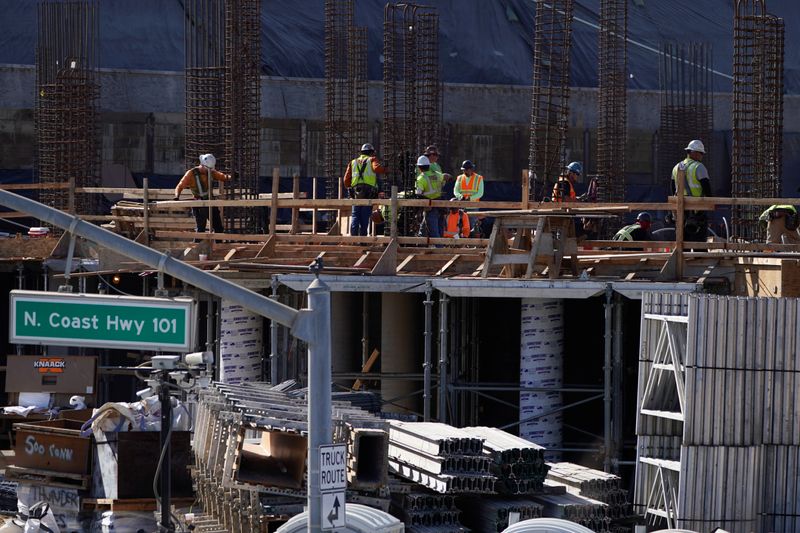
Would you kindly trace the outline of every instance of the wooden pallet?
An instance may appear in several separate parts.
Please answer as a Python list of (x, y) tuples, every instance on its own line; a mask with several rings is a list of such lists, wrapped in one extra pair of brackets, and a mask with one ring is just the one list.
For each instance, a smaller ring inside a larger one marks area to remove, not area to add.
[(44, 485), (54, 487), (86, 489), (89, 487), (91, 475), (72, 474), (34, 469), (10, 465), (5, 468), (5, 477), (14, 480), (37, 485)]
[[(156, 499), (152, 498), (118, 499), (88, 498), (82, 499), (82, 509), (85, 511), (115, 511), (119, 512), (126, 511), (132, 512), (139, 511), (156, 511), (158, 503)], [(194, 497), (185, 498), (170, 498), (171, 505), (178, 508), (191, 506), (195, 501)]]

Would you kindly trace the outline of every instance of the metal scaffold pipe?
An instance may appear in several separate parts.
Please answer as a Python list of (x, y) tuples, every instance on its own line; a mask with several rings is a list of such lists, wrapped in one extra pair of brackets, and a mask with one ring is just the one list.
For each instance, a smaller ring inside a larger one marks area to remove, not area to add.
[(8, 191), (0, 190), (0, 204), (14, 210), (27, 213), (43, 221), (66, 230), (71, 230), (74, 235), (82, 237), (172, 276), (196, 287), (241, 305), (252, 311), (293, 329), (293, 334), (308, 342), (313, 334), (313, 328), (307, 327), (299, 330), (301, 313), (290, 307), (271, 300), (252, 291), (159, 252), (102, 228), (81, 220), (77, 217)]

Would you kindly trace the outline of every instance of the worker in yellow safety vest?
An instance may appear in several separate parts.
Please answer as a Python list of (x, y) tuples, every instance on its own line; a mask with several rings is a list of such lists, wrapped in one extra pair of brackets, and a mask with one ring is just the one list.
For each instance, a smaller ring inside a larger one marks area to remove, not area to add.
[[(440, 198), (442, 194), (442, 188), (444, 184), (444, 177), (442, 173), (432, 169), (430, 160), (426, 155), (421, 155), (417, 161), (418, 174), (415, 184), (415, 190), (416, 194), (430, 200), (435, 200)], [(423, 234), (423, 228), (427, 227), (427, 236), (433, 238), (437, 238), (441, 237), (440, 228), (440, 213), (439, 209), (435, 207), (431, 207), (425, 213), (425, 220), (420, 230)]]
[(766, 242), (769, 244), (800, 244), (800, 235), (798, 232), (798, 213), (796, 208), (792, 205), (772, 205), (762, 213), (758, 221), (766, 225)]
[[(361, 199), (373, 199), (381, 196), (378, 190), (378, 181), (377, 174), (385, 174), (387, 170), (376, 157), (373, 145), (369, 143), (364, 143), (361, 148), (359, 156), (351, 161), (346, 170), (343, 179), (344, 187), (348, 189), (350, 198)], [(355, 236), (367, 236), (373, 206), (368, 205), (352, 206), (351, 214), (350, 235)]]
[[(675, 165), (672, 171), (672, 188), (673, 194), (677, 194), (677, 181), (679, 174), (683, 174), (685, 181), (684, 195), (695, 197), (713, 197), (708, 171), (702, 161), (706, 151), (704, 145), (701, 140), (692, 140), (685, 149), (686, 153), (686, 158)], [(706, 239), (708, 227), (708, 220), (705, 212), (688, 212), (684, 226), (684, 237), (687, 242), (702, 242)]]

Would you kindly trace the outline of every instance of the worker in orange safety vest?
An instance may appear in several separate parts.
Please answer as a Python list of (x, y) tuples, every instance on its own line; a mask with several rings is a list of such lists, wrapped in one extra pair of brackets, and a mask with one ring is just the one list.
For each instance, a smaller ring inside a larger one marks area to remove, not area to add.
[[(465, 211), (455, 206), (449, 208), (445, 221), (445, 226), (443, 234), (444, 238), (469, 238), (471, 230), (469, 218)], [(453, 201), (457, 199), (455, 198), (450, 200)]]

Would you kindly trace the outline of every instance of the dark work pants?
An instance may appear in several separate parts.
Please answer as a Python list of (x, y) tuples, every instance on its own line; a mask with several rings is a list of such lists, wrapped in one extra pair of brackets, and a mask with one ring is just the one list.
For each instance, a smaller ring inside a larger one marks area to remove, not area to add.
[[(200, 207), (198, 208), (192, 208), (196, 223), (196, 233), (202, 233), (206, 231), (209, 210), (208, 207)], [(216, 207), (212, 207), (212, 228), (215, 233), (224, 233), (224, 229), (222, 223), (219, 209)]]

